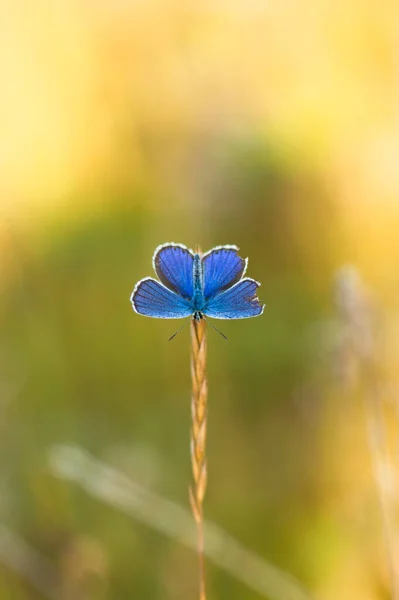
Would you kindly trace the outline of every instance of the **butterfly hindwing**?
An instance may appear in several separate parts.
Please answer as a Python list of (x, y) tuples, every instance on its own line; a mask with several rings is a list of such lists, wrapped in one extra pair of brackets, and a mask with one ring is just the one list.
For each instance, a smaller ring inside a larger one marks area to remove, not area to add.
[(247, 260), (238, 256), (238, 248), (235, 246), (218, 246), (205, 254), (202, 260), (203, 264), (204, 282), (204, 296), (206, 301), (237, 283), (243, 276), (245, 272), (247, 264)]
[(131, 300), (134, 310), (141, 315), (158, 318), (166, 318), (170, 319), (187, 317), (191, 315), (193, 311), (189, 302), (180, 296), (168, 289), (163, 285), (154, 279), (150, 278), (145, 278), (138, 282), (131, 296)]
[(168, 288), (186, 299), (191, 299), (193, 295), (193, 266), (194, 256), (192, 251), (180, 244), (168, 243), (158, 247), (155, 251), (153, 258), (153, 266), (156, 273), (162, 283)]
[(213, 298), (206, 304), (203, 312), (207, 316), (220, 319), (237, 319), (248, 318), (258, 316), (263, 313), (264, 305), (260, 304), (259, 300), (256, 294), (260, 283), (250, 278), (244, 278), (230, 288)]

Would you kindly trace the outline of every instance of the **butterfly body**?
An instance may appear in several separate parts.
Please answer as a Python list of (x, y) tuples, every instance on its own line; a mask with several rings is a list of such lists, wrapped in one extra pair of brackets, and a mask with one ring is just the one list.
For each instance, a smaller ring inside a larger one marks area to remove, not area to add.
[(247, 261), (238, 256), (238, 248), (234, 246), (218, 246), (203, 255), (193, 251), (180, 244), (168, 243), (158, 247), (154, 253), (153, 262), (154, 269), (160, 281), (150, 278), (145, 278), (138, 282), (131, 296), (131, 301), (134, 309), (138, 314), (158, 318), (182, 318), (191, 316), (198, 321), (205, 317), (211, 317), (221, 319), (239, 319), (253, 317), (262, 314), (264, 306), (260, 304), (256, 294), (259, 283), (249, 278), (243, 278), (247, 265)]
[(205, 308), (204, 303), (203, 271), (200, 253), (195, 253), (193, 261), (193, 276), (194, 292), (192, 301), (192, 305), (195, 312), (200, 312)]

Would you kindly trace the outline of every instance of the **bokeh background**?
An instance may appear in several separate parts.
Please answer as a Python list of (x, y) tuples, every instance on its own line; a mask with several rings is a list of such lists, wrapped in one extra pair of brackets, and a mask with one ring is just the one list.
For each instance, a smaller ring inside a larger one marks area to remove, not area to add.
[[(207, 0), (197, 3), (174, 0), (0, 0), (0, 333), (0, 599), (50, 599), (197, 599), (197, 558), (173, 532), (173, 512), (157, 510), (143, 522), (138, 512), (123, 513), (107, 483), (75, 477), (80, 452), (163, 499), (188, 510), (190, 401), (189, 330), (168, 342), (177, 322), (146, 319), (133, 313), (128, 299), (137, 279), (152, 275), (151, 258), (156, 246), (170, 240), (202, 248), (235, 243), (249, 259), (248, 275), (262, 281), (261, 298), (268, 305), (261, 319), (218, 323), (229, 342), (209, 330), (209, 479), (205, 515), (261, 561), (281, 568), (281, 587), (275, 582), (273, 600), (286, 600), (284, 574), (318, 600), (383, 600), (396, 597), (399, 548), (396, 526), (398, 437), (397, 430), (399, 335), (399, 7), (397, 1), (323, 0)], [(208, 560), (208, 600), (272, 599), (238, 576), (221, 568)]]

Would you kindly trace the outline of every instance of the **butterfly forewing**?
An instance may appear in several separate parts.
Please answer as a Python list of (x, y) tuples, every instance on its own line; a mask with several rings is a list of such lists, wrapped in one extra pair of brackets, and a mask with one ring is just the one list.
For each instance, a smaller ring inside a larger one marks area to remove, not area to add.
[(246, 269), (247, 261), (238, 256), (238, 248), (235, 246), (220, 246), (206, 253), (203, 257), (204, 296), (207, 301), (208, 300), (232, 286), (240, 280), (244, 274)]
[(191, 299), (193, 295), (193, 264), (194, 256), (191, 250), (182, 245), (169, 243), (158, 247), (154, 253), (153, 262), (154, 269), (161, 282), (168, 288), (186, 299)]

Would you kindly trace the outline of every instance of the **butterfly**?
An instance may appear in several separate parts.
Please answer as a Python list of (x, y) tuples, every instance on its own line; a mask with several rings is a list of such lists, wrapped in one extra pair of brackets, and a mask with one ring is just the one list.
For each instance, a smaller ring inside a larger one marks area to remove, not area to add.
[(148, 276), (137, 283), (131, 295), (132, 308), (139, 314), (150, 317), (170, 319), (190, 317), (198, 321), (207, 317), (219, 319), (242, 319), (262, 315), (264, 308), (256, 294), (260, 283), (250, 278), (243, 278), (249, 259), (242, 259), (238, 254), (238, 247), (233, 245), (217, 246), (204, 254), (191, 250), (182, 244), (166, 243), (156, 248), (153, 258), (153, 267), (159, 281)]

